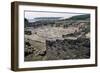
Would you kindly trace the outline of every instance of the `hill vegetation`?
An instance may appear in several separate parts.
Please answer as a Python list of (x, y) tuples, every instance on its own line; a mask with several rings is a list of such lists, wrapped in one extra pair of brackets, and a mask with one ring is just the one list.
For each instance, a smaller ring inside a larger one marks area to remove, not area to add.
[(68, 19), (71, 20), (85, 20), (89, 18), (90, 18), (90, 14), (85, 14), (83, 15), (73, 16), (70, 18)]

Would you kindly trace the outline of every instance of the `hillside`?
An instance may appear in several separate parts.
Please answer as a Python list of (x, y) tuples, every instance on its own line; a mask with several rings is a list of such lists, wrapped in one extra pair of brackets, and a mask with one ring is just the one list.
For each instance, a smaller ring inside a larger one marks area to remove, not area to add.
[(89, 18), (90, 18), (90, 14), (83, 14), (85, 15), (81, 15), (70, 17), (69, 20), (85, 20)]

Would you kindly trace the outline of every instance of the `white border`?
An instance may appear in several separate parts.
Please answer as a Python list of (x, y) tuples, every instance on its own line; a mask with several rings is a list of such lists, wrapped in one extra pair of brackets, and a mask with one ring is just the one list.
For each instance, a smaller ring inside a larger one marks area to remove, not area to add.
[[(88, 9), (74, 8), (66, 8), (60, 7), (62, 8), (58, 7), (51, 7), (37, 6), (29, 6), (25, 5), (27, 6), (23, 5), (19, 5), (19, 16), (18, 14), (19, 18), (19, 56), (18, 54), (19, 60), (19, 68), (29, 68), (33, 67), (31, 68), (38, 67), (42, 67), (57, 66), (71, 65), (75, 65), (90, 64), (95, 64), (95, 44), (94, 46), (95, 42), (95, 11), (92, 9)], [(91, 55), (90, 59), (82, 59), (74, 60), (76, 59), (72, 60), (61, 60), (57, 61), (59, 60), (49, 61), (42, 61), (28, 62), (24, 62), (24, 10), (31, 10), (42, 11), (40, 10), (45, 11), (53, 11), (58, 12), (56, 11), (61, 12), (74, 12), (78, 13), (76, 12), (83, 13), (90, 13), (91, 15), (91, 33), (92, 31), (91, 36), (91, 41), (90, 39), (91, 43)]]

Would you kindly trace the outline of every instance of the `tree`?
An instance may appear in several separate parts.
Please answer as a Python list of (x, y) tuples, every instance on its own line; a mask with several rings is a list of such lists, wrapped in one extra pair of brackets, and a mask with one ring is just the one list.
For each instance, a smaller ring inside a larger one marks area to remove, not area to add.
[(29, 23), (27, 19), (25, 17), (24, 20), (24, 27), (28, 27), (29, 25)]

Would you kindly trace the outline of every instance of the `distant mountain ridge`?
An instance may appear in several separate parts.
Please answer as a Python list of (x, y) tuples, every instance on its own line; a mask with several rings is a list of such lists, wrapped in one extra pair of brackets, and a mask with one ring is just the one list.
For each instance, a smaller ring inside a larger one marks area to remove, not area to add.
[[(42, 26), (45, 25), (43, 26), (52, 25), (50, 26), (57, 25), (57, 26), (60, 25), (56, 23), (61, 23), (62, 24), (66, 22), (68, 22), (68, 24), (72, 24), (70, 23), (78, 21), (80, 20), (85, 21), (85, 20), (90, 21), (90, 14), (83, 14), (85, 15), (81, 15), (73, 16), (72, 17), (65, 19), (67, 18), (63, 19), (60, 19), (63, 17), (38, 17), (34, 19), (36, 21), (32, 22), (29, 22), (28, 19), (25, 18), (24, 23), (25, 21), (25, 26), (30, 27), (37, 27)], [(27, 24), (26, 25), (26, 23), (27, 23)], [(67, 23), (66, 24), (67, 26)]]

